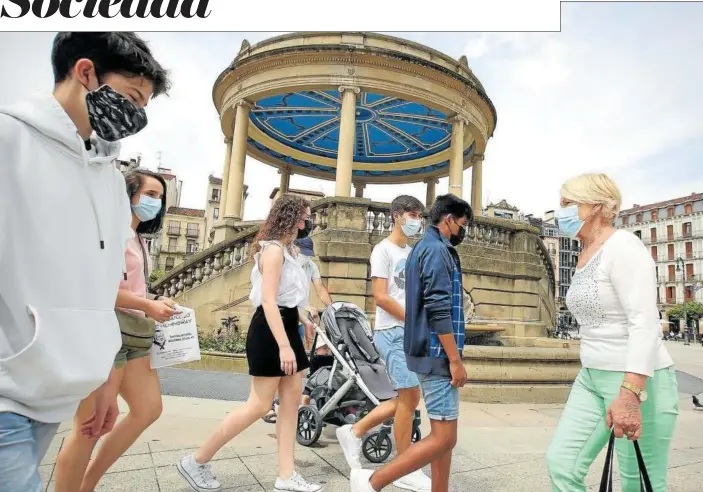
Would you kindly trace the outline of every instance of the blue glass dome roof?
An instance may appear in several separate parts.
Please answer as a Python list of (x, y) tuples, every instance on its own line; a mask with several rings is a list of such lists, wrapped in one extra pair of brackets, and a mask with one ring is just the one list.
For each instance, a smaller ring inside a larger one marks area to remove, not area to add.
[[(431, 156), (449, 148), (451, 135), (451, 125), (446, 114), (419, 103), (375, 93), (362, 92), (357, 98), (354, 162), (370, 164), (403, 163)], [(315, 156), (336, 159), (339, 138), (341, 95), (335, 91), (302, 91), (271, 96), (257, 101), (250, 114), (251, 121), (260, 131), (285, 146)], [(318, 166), (284, 156), (250, 139), (250, 144), (258, 150), (279, 160), (303, 167)], [(445, 167), (446, 162), (424, 168), (398, 171), (399, 175), (406, 175), (426, 173)], [(389, 171), (383, 171), (383, 166), (379, 166), (378, 172), (370, 171), (368, 175), (388, 175)]]

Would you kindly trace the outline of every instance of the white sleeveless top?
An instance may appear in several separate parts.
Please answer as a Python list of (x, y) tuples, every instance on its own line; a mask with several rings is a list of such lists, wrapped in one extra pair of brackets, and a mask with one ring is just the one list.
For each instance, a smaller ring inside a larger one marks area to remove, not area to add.
[(284, 256), (284, 262), (281, 269), (281, 274), (279, 282), (277, 298), (277, 305), (281, 307), (294, 308), (305, 308), (309, 293), (309, 286), (310, 282), (305, 272), (299, 263), (279, 241), (260, 241), (261, 250), (254, 257), (254, 264), (251, 275), (251, 279), (252, 289), (249, 298), (257, 309), (262, 303), (262, 292), (263, 276), (260, 270), (260, 261), (261, 255), (265, 248), (271, 245), (275, 245), (283, 250)]

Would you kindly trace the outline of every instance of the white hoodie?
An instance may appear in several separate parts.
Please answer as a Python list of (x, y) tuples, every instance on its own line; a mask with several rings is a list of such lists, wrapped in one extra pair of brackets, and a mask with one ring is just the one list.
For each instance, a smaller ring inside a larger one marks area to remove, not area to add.
[(72, 121), (52, 95), (48, 93), (0, 110), (0, 412), (9, 411), (46, 423), (56, 423), (71, 419), (79, 402), (107, 379), (122, 340), (114, 311), (115, 303), (124, 264), (125, 242), (132, 235), (130, 206), (123, 177), (113, 164), (120, 146), (91, 137), (92, 149), (88, 152)]

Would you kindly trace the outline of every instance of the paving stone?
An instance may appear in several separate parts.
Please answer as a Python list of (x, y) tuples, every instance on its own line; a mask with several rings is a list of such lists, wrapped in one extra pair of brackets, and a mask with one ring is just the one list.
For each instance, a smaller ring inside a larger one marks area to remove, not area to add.
[[(260, 490), (259, 483), (244, 465), (238, 457), (231, 459), (226, 459), (213, 462), (212, 470), (214, 475), (222, 485), (223, 489), (228, 489), (246, 491), (256, 491)], [(159, 487), (162, 492), (192, 492), (192, 490), (178, 472), (175, 466), (168, 466), (155, 469)]]
[(56, 436), (52, 441), (44, 457), (41, 462), (41, 465), (45, 465), (54, 464), (63, 442), (64, 437), (60, 436)]
[[(297, 472), (304, 476), (314, 476), (338, 473), (335, 467), (331, 466), (312, 451), (307, 449), (303, 450), (296, 449), (295, 458), (295, 467)], [(277, 459), (275, 454), (266, 455), (243, 457), (240, 458), (261, 484), (267, 481), (275, 481), (278, 475), (277, 464)]]
[(104, 476), (95, 490), (95, 492), (159, 492), (156, 476), (153, 468), (127, 471), (125, 472), (111, 473)]
[(107, 473), (108, 474), (124, 472), (132, 470), (138, 470), (147, 469), (152, 470), (153, 466), (151, 456), (148, 454), (141, 454), (139, 455), (122, 456), (111, 466)]

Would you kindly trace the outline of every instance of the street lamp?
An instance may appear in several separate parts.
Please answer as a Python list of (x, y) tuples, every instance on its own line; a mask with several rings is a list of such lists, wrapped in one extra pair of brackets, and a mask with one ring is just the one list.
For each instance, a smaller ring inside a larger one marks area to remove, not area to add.
[(683, 301), (683, 313), (685, 332), (685, 336), (684, 345), (690, 345), (691, 334), (689, 330), (687, 317), (686, 306), (686, 275), (685, 264), (684, 260), (680, 256), (676, 260), (676, 272), (682, 272)]

